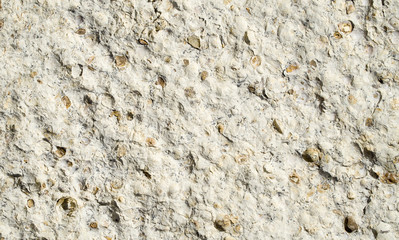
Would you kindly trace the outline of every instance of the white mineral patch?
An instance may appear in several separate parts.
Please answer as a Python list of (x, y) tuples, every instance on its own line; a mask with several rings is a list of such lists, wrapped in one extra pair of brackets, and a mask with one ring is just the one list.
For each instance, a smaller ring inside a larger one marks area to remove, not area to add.
[(10, 1), (0, 0), (0, 239), (212, 239), (219, 240), (254, 239), (399, 239), (399, 0), (332, 0), (326, 1), (292, 0), (245, 1), (239, 0), (100, 0), (18, 0)]

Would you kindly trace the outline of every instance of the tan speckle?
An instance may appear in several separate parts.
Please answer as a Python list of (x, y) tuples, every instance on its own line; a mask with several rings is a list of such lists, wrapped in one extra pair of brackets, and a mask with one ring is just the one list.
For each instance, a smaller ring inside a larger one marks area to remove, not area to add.
[(71, 106), (71, 102), (69, 98), (67, 96), (63, 96), (61, 99), (67, 109)]
[(295, 64), (291, 64), (293, 65), (289, 65), (286, 69), (287, 73), (290, 73), (300, 68), (299, 67), (299, 66)]
[(223, 134), (224, 130), (225, 129), (223, 124), (222, 123), (218, 123), (217, 125), (217, 129), (219, 133)]
[(390, 103), (391, 107), (391, 109), (395, 110), (399, 110), (399, 98), (393, 98)]
[(356, 104), (357, 103), (357, 99), (352, 95), (349, 95), (348, 98), (349, 103), (352, 104)]
[(185, 89), (185, 96), (189, 98), (193, 98), (194, 97), (196, 93), (193, 87), (189, 87)]
[(127, 150), (125, 146), (123, 145), (118, 145), (117, 150), (117, 156), (120, 158), (125, 156), (127, 152)]
[(367, 127), (371, 127), (373, 124), (373, 119), (371, 118), (367, 118), (365, 124)]
[(120, 68), (126, 66), (127, 60), (128, 59), (124, 56), (116, 56), (115, 58), (116, 66)]
[(156, 143), (155, 139), (150, 137), (149, 136), (146, 140), (147, 146), (152, 147), (154, 147)]
[(235, 157), (235, 161), (240, 164), (244, 163), (248, 161), (248, 155), (241, 154)]
[(122, 116), (120, 112), (115, 110), (111, 112), (110, 117), (116, 116), (114, 117), (116, 117), (118, 122), (121, 120)]
[(33, 78), (36, 76), (37, 76), (38, 73), (36, 71), (32, 71), (30, 74), (30, 77)]
[(183, 59), (183, 62), (184, 66), (188, 66), (189, 64), (189, 60), (187, 59)]

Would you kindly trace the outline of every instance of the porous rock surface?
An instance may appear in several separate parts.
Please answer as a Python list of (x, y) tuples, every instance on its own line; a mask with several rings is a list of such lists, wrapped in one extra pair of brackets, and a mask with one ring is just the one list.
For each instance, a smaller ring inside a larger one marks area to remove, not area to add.
[(399, 239), (399, 127), (399, 1), (389, 0), (318, 1), (304, 0), (99, 0), (1, 0), (0, 13), (0, 239), (325, 239)]

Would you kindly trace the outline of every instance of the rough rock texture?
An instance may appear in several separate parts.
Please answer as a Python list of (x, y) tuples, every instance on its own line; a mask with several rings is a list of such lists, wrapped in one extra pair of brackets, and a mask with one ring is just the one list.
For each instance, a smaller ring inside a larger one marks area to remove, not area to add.
[(399, 86), (399, 0), (314, 1), (308, 0), (134, 0), (1, 0), (0, 13), (0, 239), (354, 239), (399, 239)]

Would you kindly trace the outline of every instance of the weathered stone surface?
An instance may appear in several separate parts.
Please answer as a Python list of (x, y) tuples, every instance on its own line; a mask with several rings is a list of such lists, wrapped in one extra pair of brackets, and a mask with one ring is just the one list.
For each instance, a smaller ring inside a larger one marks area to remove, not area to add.
[(61, 0), (3, 1), (0, 8), (0, 239), (334, 239), (399, 239), (399, 127), (399, 19), (399, 1), (349, 1), (271, 0), (265, 1), (221, 0), (204, 1), (184, 0), (101, 0)]

